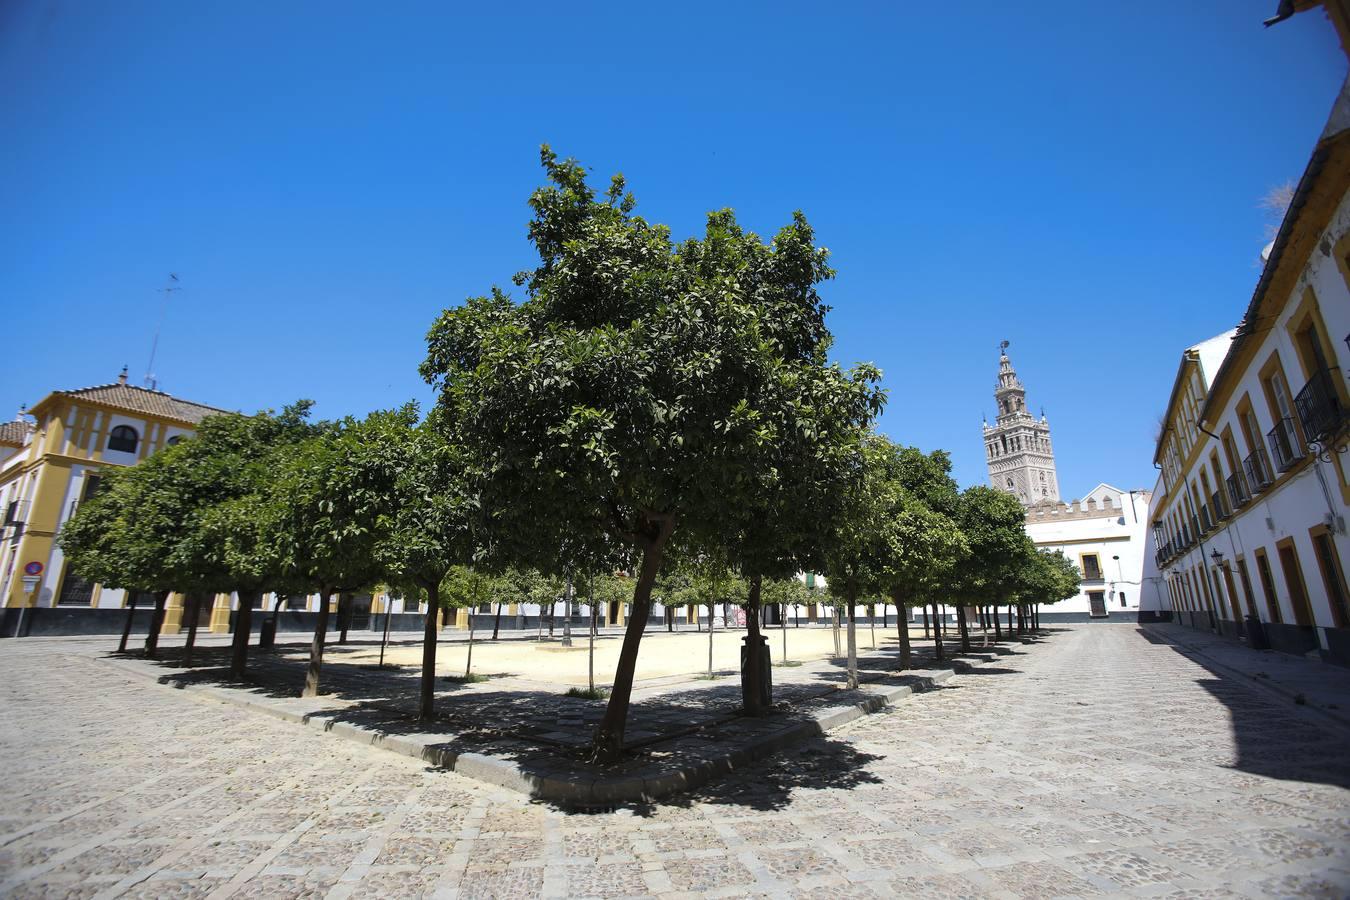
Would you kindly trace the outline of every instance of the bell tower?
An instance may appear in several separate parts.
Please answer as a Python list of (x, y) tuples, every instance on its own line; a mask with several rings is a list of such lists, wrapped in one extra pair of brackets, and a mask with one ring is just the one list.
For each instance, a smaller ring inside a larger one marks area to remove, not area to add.
[(986, 420), (983, 427), (989, 476), (991, 486), (1011, 493), (1027, 506), (1039, 503), (1060, 501), (1055, 463), (1048, 422), (1043, 412), (1038, 420), (1026, 410), (1026, 391), (1019, 379), (1006, 352), (1010, 342), (1005, 340), (1000, 345), (998, 380), (994, 392), (997, 410), (995, 423), (992, 427)]

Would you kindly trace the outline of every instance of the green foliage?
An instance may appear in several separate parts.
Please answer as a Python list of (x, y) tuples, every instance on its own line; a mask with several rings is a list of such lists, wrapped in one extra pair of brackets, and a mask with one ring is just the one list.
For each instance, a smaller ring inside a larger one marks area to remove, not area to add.
[(467, 453), (452, 440), (454, 429), (443, 427), (438, 410), (418, 425), (416, 407), (410, 404), (400, 409), (371, 415), (358, 431), (360, 446), (356, 457), (357, 483), (379, 513), (375, 529), (379, 535), (372, 552), (402, 590), (424, 596), (428, 587), (440, 584), (452, 564), (467, 565), (485, 556), (486, 522), (473, 480), (473, 471)]
[(1025, 551), (1014, 585), (1015, 602), (1052, 604), (1078, 595), (1082, 576), (1076, 565), (1061, 552), (1036, 549), (1034, 545)]
[(505, 580), (477, 568), (459, 565), (449, 567), (441, 582), (439, 594), (443, 608), (465, 608), (474, 610), (497, 599), (512, 596), (511, 586)]
[(813, 592), (797, 577), (764, 578), (761, 589), (761, 603), (772, 605), (781, 605), (789, 609), (795, 606), (803, 606), (815, 601)]
[(956, 600), (966, 604), (1006, 602), (1016, 589), (1027, 559), (1028, 548), (1035, 550), (1025, 532), (1025, 510), (1011, 494), (986, 486), (974, 486), (961, 493), (958, 521), (970, 551), (969, 561), (957, 570), (951, 584), (951, 593)]
[(386, 414), (375, 413), (363, 424), (350, 419), (323, 427), (307, 440), (289, 446), (273, 460), (267, 508), (264, 512), (271, 531), (271, 538), (289, 581), (320, 592), (354, 590), (371, 585), (388, 575), (376, 553), (392, 494), (389, 479), (370, 479), (368, 455), (378, 447)]
[(756, 496), (762, 481), (781, 478), (773, 463), (785, 445), (800, 453), (813, 446), (822, 457), (834, 453), (836, 421), (874, 414), (882, 401), (871, 368), (848, 375), (824, 363), (829, 339), (815, 285), (832, 273), (801, 214), (768, 245), (741, 230), (728, 209), (710, 214), (704, 237), (674, 246), (667, 229), (633, 214), (634, 202), (618, 176), (604, 196), (596, 196), (578, 162), (560, 161), (545, 147), (541, 158), (551, 184), (533, 193), (530, 237), (539, 253), (540, 266), (515, 278), (529, 294), (520, 304), (498, 291), (445, 312), (432, 327), (422, 374), (440, 389), (440, 402), (484, 462), (486, 498), (496, 520), (511, 519), (501, 536), (523, 558), (562, 545), (565, 535), (592, 545), (619, 538), (643, 545), (657, 537), (659, 522), (674, 516), (681, 530), (716, 535), (728, 515)]
[(921, 602), (932, 597), (945, 587), (968, 552), (962, 535), (951, 515), (957, 506), (956, 486), (949, 475), (950, 463), (945, 453), (925, 454), (914, 448), (900, 447), (883, 436), (872, 434), (863, 443), (861, 472), (846, 494), (848, 513), (828, 550), (829, 591), (842, 600), (873, 597), (875, 602)]
[(283, 559), (273, 539), (274, 509), (270, 503), (272, 479), (279, 458), (317, 430), (307, 420), (310, 401), (300, 401), (276, 415), (266, 411), (253, 416), (223, 414), (202, 420), (194, 437), (154, 454), (131, 469), (107, 471), (102, 491), (83, 504), (65, 525), (59, 539), (75, 572), (106, 585), (132, 589), (223, 592), (286, 589)]

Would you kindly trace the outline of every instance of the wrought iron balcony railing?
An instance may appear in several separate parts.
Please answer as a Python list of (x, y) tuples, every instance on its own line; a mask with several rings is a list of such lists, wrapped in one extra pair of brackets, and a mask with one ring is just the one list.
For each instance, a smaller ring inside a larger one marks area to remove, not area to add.
[(1295, 398), (1295, 405), (1305, 436), (1310, 443), (1326, 443), (1340, 433), (1347, 426), (1347, 416), (1338, 396), (1333, 373), (1326, 369), (1314, 374)]
[(1286, 417), (1277, 422), (1275, 426), (1267, 435), (1268, 442), (1275, 465), (1276, 472), (1281, 473), (1286, 471), (1305, 456), (1305, 452), (1296, 429), (1292, 418)]
[(1226, 479), (1226, 483), (1232, 511), (1237, 511), (1252, 498), (1246, 486), (1246, 479), (1241, 471), (1236, 471)]
[(1223, 491), (1216, 491), (1211, 495), (1210, 506), (1213, 512), (1216, 527), (1219, 521), (1229, 519), (1232, 514), (1225, 497)]
[(1212, 530), (1214, 526), (1208, 505), (1202, 503), (1199, 508), (1200, 523), (1203, 530), (1202, 533), (1207, 533)]
[(1268, 455), (1264, 448), (1257, 448), (1244, 459), (1244, 469), (1248, 486), (1253, 496), (1268, 487), (1274, 480), (1273, 472)]

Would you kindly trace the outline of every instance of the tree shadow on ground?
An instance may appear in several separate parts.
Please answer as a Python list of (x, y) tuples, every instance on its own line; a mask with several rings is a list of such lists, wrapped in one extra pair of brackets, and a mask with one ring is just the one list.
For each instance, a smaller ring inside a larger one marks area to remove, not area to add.
[[(867, 693), (825, 688), (814, 682), (780, 684), (775, 692), (775, 706), (771, 714), (753, 719), (742, 716), (740, 679), (635, 700), (628, 719), (625, 760), (607, 767), (587, 762), (590, 737), (605, 711), (605, 703), (543, 690), (505, 689), (437, 680), (437, 716), (431, 724), (420, 723), (415, 714), (421, 673), (414, 667), (377, 669), (326, 659), (323, 676), (324, 695), (304, 702), (297, 698), (306, 667), (303, 659), (265, 653), (251, 654), (248, 680), (231, 679), (228, 668), (230, 647), (196, 648), (194, 669), (181, 669), (181, 648), (167, 649), (158, 660), (137, 660), (138, 665), (162, 669), (156, 680), (168, 686), (218, 689), (254, 698), (329, 731), (345, 730), (348, 736), (419, 756), (444, 768), (456, 769), (464, 755), (485, 756), (510, 763), (525, 777), (571, 777), (584, 782), (600, 778), (657, 778), (679, 771), (697, 771), (742, 752), (736, 773), (743, 771), (744, 754), (793, 754), (790, 772), (766, 764), (763, 783), (748, 788), (739, 777), (724, 793), (719, 773), (712, 776), (717, 787), (698, 788), (690, 795), (670, 794), (643, 807), (708, 801), (744, 803), (765, 810), (788, 805), (792, 791), (801, 788), (848, 788), (878, 780), (863, 769), (872, 758), (846, 743), (825, 738), (814, 717), (823, 708), (862, 701)], [(798, 766), (803, 729), (818, 736), (805, 738), (814, 748)], [(796, 735), (785, 742), (764, 741), (780, 733)], [(908, 676), (923, 690), (921, 671)], [(414, 738), (396, 747), (391, 738)], [(575, 807), (550, 799), (559, 809)]]
[(1203, 657), (1140, 628), (1139, 633), (1152, 643), (1165, 646), (1206, 670), (1212, 677), (1196, 679), (1196, 683), (1228, 709), (1238, 759), (1224, 767), (1274, 779), (1316, 783), (1350, 789), (1350, 736), (1343, 727), (1322, 718), (1318, 713), (1302, 708), (1294, 701), (1266, 691)]

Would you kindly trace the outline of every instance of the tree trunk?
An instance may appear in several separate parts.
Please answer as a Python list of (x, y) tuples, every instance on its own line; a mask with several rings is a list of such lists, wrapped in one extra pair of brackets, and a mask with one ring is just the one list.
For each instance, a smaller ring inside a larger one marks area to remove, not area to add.
[(1011, 602), (1008, 608), (1007, 623), (1008, 621), (1007, 627), (1010, 637), (1013, 632), (1014, 612), (1013, 605)]
[(570, 570), (567, 576), (564, 598), (564, 613), (563, 634), (561, 645), (567, 647), (572, 647), (571, 626), (573, 611), (573, 585)]
[(593, 696), (595, 691), (594, 674), (594, 658), (595, 640), (597, 629), (598, 610), (595, 601), (593, 579), (593, 573), (588, 578), (588, 596), (590, 608), (590, 622), (588, 656), (588, 684), (589, 690)]
[(856, 633), (856, 587), (848, 583), (847, 588), (848, 613), (847, 634), (848, 666), (848, 688), (857, 689), (859, 684), (858, 679)]
[(1001, 642), (1002, 638), (1002, 630), (1000, 624), (1000, 617), (996, 604), (992, 609), (992, 613), (991, 617), (994, 625), (996, 640)]
[(673, 528), (673, 519), (667, 518), (659, 521), (656, 535), (644, 544), (642, 562), (635, 585), (632, 605), (606, 711), (593, 737), (592, 758), (596, 762), (611, 763), (620, 759), (623, 753), (624, 737), (638, 653), (650, 611), (652, 589), (663, 558), (664, 548)]
[(327, 586), (321, 586), (319, 593), (320, 598), (318, 616), (312, 641), (307, 676), (301, 697), (313, 697), (318, 696), (322, 662), (328, 622), (330, 601), (332, 592)]
[(499, 636), (499, 630), (502, 608), (502, 604), (499, 600), (496, 605), (493, 630), (491, 639), (494, 641), (498, 640)]
[(668, 633), (673, 633), (674, 613), (672, 609), (667, 605), (663, 604), (664, 615)]
[(192, 659), (198, 625), (200, 600), (195, 593), (189, 593), (186, 598), (185, 606), (190, 606), (189, 630), (184, 649), (183, 663), (185, 667), (191, 667)]
[(428, 722), (434, 719), (436, 654), (438, 637), (437, 621), (440, 609), (439, 594), (439, 579), (429, 580), (423, 584), (428, 593), (428, 607), (424, 623), (424, 635), (419, 710), (419, 719), (423, 722)]
[(353, 598), (350, 593), (342, 592), (339, 596), (338, 604), (339, 644), (345, 644), (348, 639), (348, 631), (352, 616)]
[(472, 655), (474, 644), (474, 634), (473, 607), (470, 607), (468, 616), (469, 632), (469, 637), (466, 660), (465, 679), (467, 682), (471, 675)]
[(156, 657), (159, 634), (165, 617), (165, 608), (169, 592), (163, 591), (155, 593), (152, 617), (144, 648), (144, 656), (152, 659)]
[(933, 609), (934, 624), (933, 635), (935, 646), (934, 650), (935, 654), (935, 660), (939, 662), (944, 661), (944, 650), (941, 633), (938, 624), (938, 604), (935, 600), (932, 605)]
[(966, 608), (964, 604), (959, 603), (957, 607), (958, 623), (962, 652), (969, 653), (971, 649), (969, 638), (969, 631)]
[(139, 596), (138, 592), (129, 592), (127, 615), (124, 623), (124, 627), (118, 649), (117, 653), (124, 653), (126, 650), (134, 618), (134, 614)]
[(787, 616), (787, 609), (786, 605), (780, 605), (781, 615), (781, 621), (783, 650), (782, 661), (785, 664), (788, 658), (787, 653), (787, 633), (788, 629)]
[(557, 599), (555, 596), (551, 602), (549, 608), (549, 634), (551, 640), (555, 635), (555, 629), (556, 613)]
[(762, 586), (762, 576), (757, 574), (750, 578), (746, 610), (747, 644), (748, 650), (745, 670), (743, 674), (743, 711), (748, 716), (762, 716), (766, 710), (760, 699), (763, 690), (762, 677), (762, 654), (767, 651), (766, 643), (761, 634), (759, 617)]
[(713, 668), (713, 649), (714, 633), (715, 629), (714, 625), (715, 603), (708, 603), (709, 610), (708, 623), (708, 677), (711, 679), (714, 673)]
[(875, 604), (870, 604), (866, 607), (869, 617), (869, 623), (871, 647), (872, 651), (876, 649), (875, 621)]
[(245, 674), (247, 661), (248, 643), (251, 630), (251, 619), (253, 598), (261, 593), (256, 591), (238, 593), (239, 601), (232, 644), (231, 675), (241, 679)]
[(905, 614), (905, 608), (897, 591), (893, 598), (897, 611), (897, 621), (899, 656), (899, 670), (903, 671), (912, 668), (912, 649), (910, 640), (907, 616)]
[(924, 636), (926, 640), (931, 637), (930, 630), (930, 622), (927, 603), (926, 603), (921, 606), (923, 616)]

